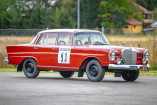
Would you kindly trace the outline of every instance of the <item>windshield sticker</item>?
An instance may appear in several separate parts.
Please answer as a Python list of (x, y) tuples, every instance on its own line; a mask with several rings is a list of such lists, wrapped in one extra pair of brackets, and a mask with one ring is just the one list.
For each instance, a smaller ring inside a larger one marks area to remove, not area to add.
[(70, 62), (69, 58), (70, 60), (70, 55), (71, 47), (61, 47), (59, 48), (58, 59), (58, 63), (65, 63), (69, 64)]

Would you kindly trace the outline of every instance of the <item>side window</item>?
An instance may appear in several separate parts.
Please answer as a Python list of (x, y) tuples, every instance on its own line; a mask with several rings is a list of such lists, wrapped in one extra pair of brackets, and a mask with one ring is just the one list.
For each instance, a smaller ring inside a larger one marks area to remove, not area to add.
[(86, 42), (88, 42), (88, 36), (86, 35), (81, 34), (77, 35), (75, 32), (74, 37), (74, 45), (78, 46), (81, 45), (85, 45)]
[(57, 33), (50, 33), (46, 34), (42, 34), (42, 35), (39, 41), (38, 40), (38, 44), (45, 45), (55, 45), (55, 44)]
[(94, 44), (95, 42), (99, 42), (103, 43), (103, 39), (102, 39), (101, 35), (100, 35), (96, 34), (98, 35), (93, 35), (91, 38), (91, 44)]
[(57, 45), (72, 45), (72, 41), (71, 34), (69, 33), (58, 33)]

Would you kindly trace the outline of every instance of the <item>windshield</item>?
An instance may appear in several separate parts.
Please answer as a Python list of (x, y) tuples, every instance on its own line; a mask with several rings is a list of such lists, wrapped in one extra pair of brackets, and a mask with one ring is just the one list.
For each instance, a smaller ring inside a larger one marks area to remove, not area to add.
[(78, 32), (74, 34), (74, 45), (87, 45), (85, 44), (92, 45), (109, 45), (109, 43), (105, 37), (101, 32)]

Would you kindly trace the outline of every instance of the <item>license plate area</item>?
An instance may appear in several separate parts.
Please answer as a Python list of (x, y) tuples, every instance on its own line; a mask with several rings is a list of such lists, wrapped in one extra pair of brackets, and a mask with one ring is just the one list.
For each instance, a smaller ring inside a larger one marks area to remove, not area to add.
[(130, 66), (130, 70), (138, 70), (138, 66)]

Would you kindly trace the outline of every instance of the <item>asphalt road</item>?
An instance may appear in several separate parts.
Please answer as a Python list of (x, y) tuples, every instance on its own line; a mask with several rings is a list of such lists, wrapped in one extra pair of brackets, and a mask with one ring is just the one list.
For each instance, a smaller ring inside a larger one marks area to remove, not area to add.
[(112, 75), (108, 75), (100, 82), (91, 82), (87, 79), (86, 75), (82, 78), (78, 78), (76, 74), (71, 78), (70, 79), (66, 79), (62, 78), (59, 74), (48, 74), (42, 73), (35, 79), (29, 79), (25, 77), (23, 73), (12, 73), (0, 72), (0, 105), (157, 105), (157, 76), (141, 76), (134, 82), (126, 82), (121, 78), (113, 77)]

